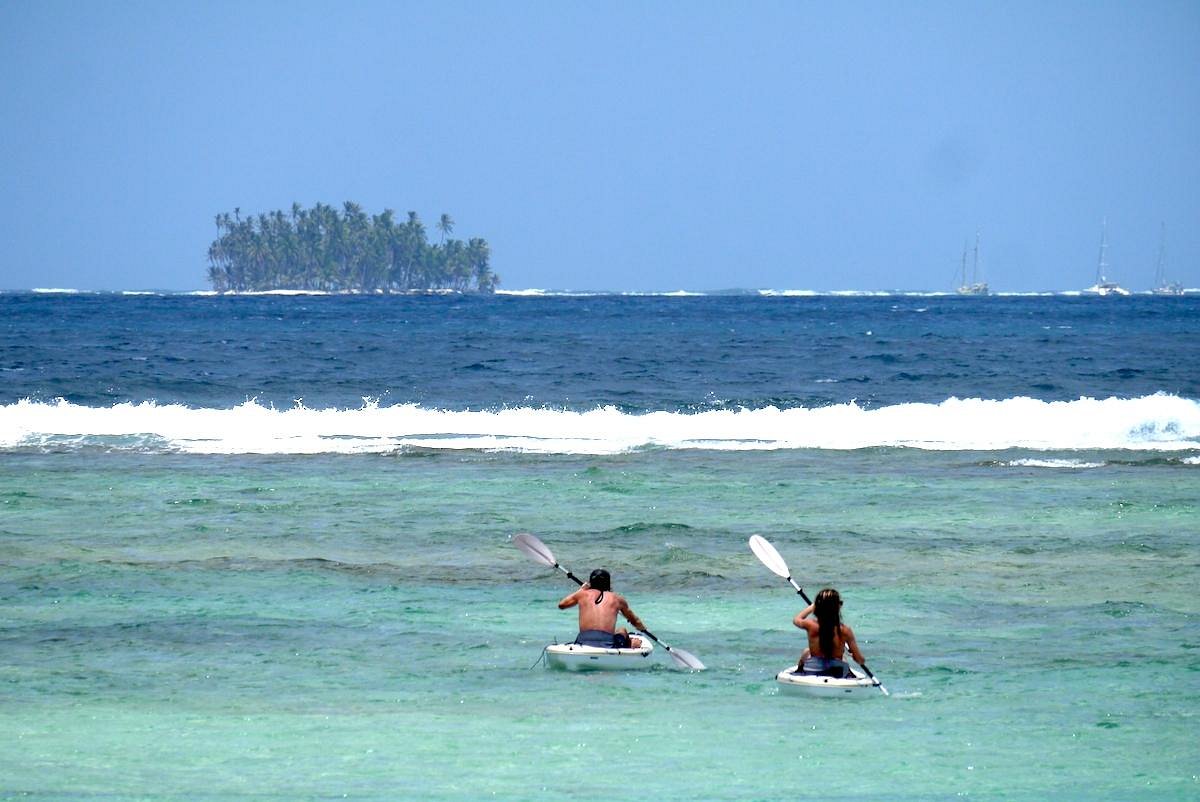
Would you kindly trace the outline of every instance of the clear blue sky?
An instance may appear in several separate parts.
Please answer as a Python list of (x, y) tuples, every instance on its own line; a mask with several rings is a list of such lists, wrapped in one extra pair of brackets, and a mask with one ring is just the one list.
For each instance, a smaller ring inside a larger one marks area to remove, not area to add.
[(416, 210), (430, 224), (444, 211), (457, 221), (456, 235), (488, 238), (504, 288), (651, 290), (744, 288), (945, 290), (952, 288), (963, 245), (980, 230), (987, 277), (996, 291), (1080, 289), (1093, 283), (1102, 221), (1107, 217), (1111, 275), (1134, 290), (1151, 285), (1162, 223), (1166, 225), (1169, 274), (1200, 288), (1200, 2), (621, 3), (441, 2), (80, 2), (0, 0), (0, 288), (202, 289), (214, 215), (240, 207), (245, 213), (354, 200), (368, 212)]

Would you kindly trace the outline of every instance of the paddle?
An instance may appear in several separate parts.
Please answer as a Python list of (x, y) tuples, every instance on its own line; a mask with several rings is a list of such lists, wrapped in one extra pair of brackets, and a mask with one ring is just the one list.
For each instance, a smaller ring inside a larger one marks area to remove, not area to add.
[[(802, 587), (795, 582), (785, 561), (772, 544), (761, 536), (756, 534), (750, 537), (749, 544), (752, 551), (767, 568), (777, 575), (786, 579), (807, 604), (812, 603)], [(888, 691), (874, 675), (864, 662), (858, 664), (885, 696), (890, 695)]]
[[(513, 544), (536, 562), (561, 571), (577, 584), (581, 586), (585, 583), (557, 562), (549, 548), (535, 536), (529, 533), (519, 533), (513, 537)], [(683, 649), (675, 648), (663, 642), (646, 628), (640, 631), (665, 649), (679, 667), (697, 671), (704, 670), (705, 666), (698, 658)]]

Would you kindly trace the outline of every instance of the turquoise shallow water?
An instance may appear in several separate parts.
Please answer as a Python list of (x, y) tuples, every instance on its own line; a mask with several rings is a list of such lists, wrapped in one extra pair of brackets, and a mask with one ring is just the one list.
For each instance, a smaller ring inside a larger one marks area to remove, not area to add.
[[(1200, 626), (1197, 468), (1182, 461), (1121, 452), (1053, 455), (1103, 467), (1064, 469), (1020, 465), (1027, 454), (866, 450), (851, 452), (643, 452), (613, 457), (443, 453), (398, 456), (236, 457), (74, 452), (0, 454), (0, 782), (5, 799), (509, 799), (593, 797), (587, 778), (609, 777), (606, 798), (776, 799), (839, 796), (898, 799), (1191, 799), (1200, 794)], [(521, 529), (535, 532), (576, 573), (604, 564), (658, 637), (699, 655), (710, 670), (681, 674), (660, 651), (658, 669), (635, 675), (572, 675), (535, 665), (545, 643), (574, 636), (574, 618), (554, 607), (571, 583), (521, 556), (508, 539)], [(807, 589), (836, 584), (872, 666), (893, 695), (856, 701), (780, 697), (772, 676), (797, 656), (796, 595), (752, 557), (745, 540), (756, 531), (773, 541)]]

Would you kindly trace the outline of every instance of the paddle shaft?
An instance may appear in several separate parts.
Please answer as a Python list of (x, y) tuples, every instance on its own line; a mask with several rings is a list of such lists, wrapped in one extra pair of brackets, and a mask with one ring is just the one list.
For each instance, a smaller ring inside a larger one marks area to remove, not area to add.
[(570, 571), (555, 561), (554, 567), (561, 571), (578, 585), (582, 586), (585, 583), (581, 580)]
[(812, 602), (802, 588), (794, 580), (791, 576), (787, 576), (787, 580), (807, 604), (812, 604)]

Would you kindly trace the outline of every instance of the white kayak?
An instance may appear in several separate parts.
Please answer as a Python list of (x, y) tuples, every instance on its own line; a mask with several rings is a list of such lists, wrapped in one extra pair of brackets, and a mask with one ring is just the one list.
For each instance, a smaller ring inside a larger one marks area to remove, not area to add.
[(850, 665), (852, 677), (842, 678), (795, 673), (795, 668), (791, 667), (778, 673), (776, 680), (782, 691), (791, 694), (802, 694), (812, 696), (843, 697), (852, 696), (878, 695), (877, 684), (856, 666)]
[(587, 646), (573, 643), (548, 645), (545, 650), (548, 665), (553, 668), (571, 671), (602, 670), (633, 670), (650, 668), (654, 663), (649, 659), (654, 650), (654, 645), (647, 637), (640, 637), (641, 645), (637, 648), (626, 648), (622, 649)]

